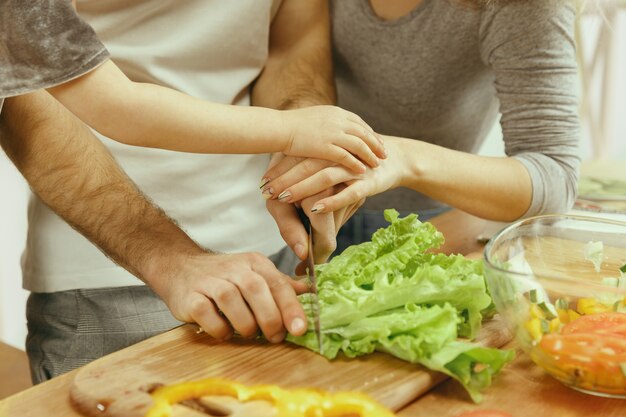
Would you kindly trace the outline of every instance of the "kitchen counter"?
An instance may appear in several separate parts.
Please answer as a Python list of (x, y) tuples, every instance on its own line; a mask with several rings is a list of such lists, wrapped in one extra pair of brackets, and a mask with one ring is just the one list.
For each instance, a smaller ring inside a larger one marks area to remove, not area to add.
[(27, 356), (24, 352), (4, 343), (0, 342), (0, 399), (7, 397), (32, 386), (30, 378)]
[[(474, 405), (459, 385), (452, 381), (445, 381), (401, 410), (398, 416), (423, 416), (452, 417), (462, 411), (487, 408), (505, 411), (516, 417), (531, 416), (578, 416), (601, 415), (605, 417), (626, 417), (626, 401), (605, 399), (581, 394), (563, 386), (546, 375), (529, 361), (522, 353), (518, 351), (518, 358), (502, 372), (486, 395), (482, 405)], [(80, 416), (70, 405), (69, 394), (72, 381), (80, 369), (33, 387), (0, 401), (0, 416)], [(432, 223), (448, 238), (442, 251), (448, 253), (461, 253), (466, 254), (479, 251), (483, 248), (475, 239), (486, 228), (487, 222), (461, 212), (454, 210), (432, 219)], [(153, 337), (150, 341), (167, 340), (168, 334)], [(151, 349), (159, 349), (158, 344), (149, 342), (141, 346), (151, 346)], [(281, 383), (285, 375), (275, 377), (275, 383)], [(509, 348), (516, 348), (515, 343), (510, 343)], [(228, 349), (227, 343), (219, 349)], [(232, 345), (233, 351), (238, 346)]]

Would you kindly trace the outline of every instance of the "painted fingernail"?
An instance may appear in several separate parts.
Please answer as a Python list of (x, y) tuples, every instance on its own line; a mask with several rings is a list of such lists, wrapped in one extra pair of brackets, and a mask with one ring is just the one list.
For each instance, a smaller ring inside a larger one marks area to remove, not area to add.
[(259, 189), (263, 189), (264, 186), (268, 184), (271, 180), (268, 178), (263, 178), (261, 181), (259, 188)]
[(311, 212), (314, 213), (319, 211), (324, 210), (325, 206), (322, 204), (317, 204), (312, 207)]
[(279, 194), (278, 199), (280, 200), (284, 200), (290, 198), (292, 195), (290, 191), (286, 190)]
[(306, 249), (304, 245), (300, 243), (296, 243), (298, 244), (295, 244), (294, 249), (295, 254), (301, 259), (305, 258), (307, 256)]
[(306, 330), (306, 323), (300, 318), (296, 318), (292, 321), (291, 326), (291, 332), (294, 334), (300, 333)]
[(266, 200), (270, 199), (273, 195), (274, 193), (272, 188), (270, 187), (266, 187), (268, 188), (263, 189), (262, 194), (263, 198)]

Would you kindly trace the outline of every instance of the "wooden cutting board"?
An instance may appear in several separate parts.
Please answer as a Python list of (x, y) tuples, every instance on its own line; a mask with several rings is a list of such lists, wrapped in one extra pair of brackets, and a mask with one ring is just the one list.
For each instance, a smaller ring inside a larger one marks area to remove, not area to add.
[[(75, 377), (71, 391), (71, 400), (75, 408), (86, 416), (142, 417), (151, 405), (151, 399), (145, 389), (154, 384), (169, 384), (215, 377), (230, 379), (247, 385), (276, 384), (283, 388), (312, 387), (332, 391), (363, 391), (393, 410), (399, 410), (446, 378), (441, 374), (435, 373), (385, 354), (377, 353), (356, 359), (340, 358), (331, 361), (306, 349), (287, 343), (273, 345), (260, 340), (235, 339), (226, 343), (218, 343), (204, 333), (197, 334), (195, 326), (185, 325), (95, 361), (81, 369)], [(478, 339), (482, 344), (495, 347), (503, 346), (510, 338), (503, 322), (497, 318), (486, 323)], [(249, 404), (243, 411), (226, 414), (232, 417), (239, 416), (270, 415), (256, 405)], [(222, 415), (197, 412), (185, 406), (175, 406), (173, 415), (179, 417)], [(230, 403), (223, 403), (232, 411), (238, 409)], [(225, 399), (213, 398), (214, 402), (219, 403)]]

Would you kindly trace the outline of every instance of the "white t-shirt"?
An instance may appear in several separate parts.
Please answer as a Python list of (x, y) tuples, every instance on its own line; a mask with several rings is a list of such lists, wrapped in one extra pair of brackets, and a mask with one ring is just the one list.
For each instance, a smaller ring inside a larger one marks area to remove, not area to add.
[[(94, 29), (109, 51), (114, 62), (133, 80), (164, 85), (197, 97), (215, 102), (249, 105), (249, 85), (260, 74), (268, 55), (269, 27), (279, 3), (268, 0), (243, 0), (231, 1), (209, 0), (84, 0), (78, 2), (78, 11)], [(266, 155), (199, 155), (129, 146), (101, 137), (121, 166), (142, 190), (179, 223), (182, 229), (202, 245), (215, 251), (230, 252), (258, 251), (270, 256), (284, 246), (274, 221), (267, 212), (258, 185), (270, 158)], [(26, 251), (23, 258), (24, 288), (37, 292), (52, 292), (70, 289), (138, 285), (142, 282), (111, 261), (86, 239), (71, 228), (34, 196), (29, 207), (29, 227)]]

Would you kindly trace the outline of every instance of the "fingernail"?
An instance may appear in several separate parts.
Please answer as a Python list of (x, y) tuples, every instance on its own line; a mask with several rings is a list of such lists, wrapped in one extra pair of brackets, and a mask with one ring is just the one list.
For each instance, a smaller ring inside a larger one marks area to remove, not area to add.
[(285, 336), (284, 332), (281, 332), (271, 337), (269, 340), (272, 343), (281, 343)]
[(297, 243), (294, 247), (294, 251), (297, 256), (302, 259), (306, 257), (307, 256), (306, 249), (304, 245), (300, 243)]
[(291, 333), (295, 334), (303, 332), (306, 328), (306, 323), (300, 318), (296, 318), (292, 321), (291, 326)]
[(314, 213), (319, 211), (324, 210), (325, 206), (322, 204), (317, 204), (312, 207), (311, 212)]
[(263, 189), (264, 186), (268, 184), (271, 180), (268, 178), (263, 178), (261, 181), (259, 188), (259, 189)]
[(365, 165), (361, 163), (360, 166), (360, 171), (363, 173), (365, 173), (367, 168), (366, 167)]
[(262, 194), (263, 198), (266, 200), (270, 199), (273, 195), (274, 193), (272, 188), (270, 187), (266, 187), (268, 188), (263, 189)]
[(375, 134), (377, 138), (381, 144), (384, 144), (384, 139), (383, 141), (382, 135), (381, 135), (377, 133), (375, 133)]
[(388, 154), (385, 148), (382, 148), (382, 155), (383, 159), (386, 159), (388, 156)]
[(287, 199), (291, 197), (292, 195), (290, 191), (286, 190), (279, 194), (278, 199), (281, 200)]

